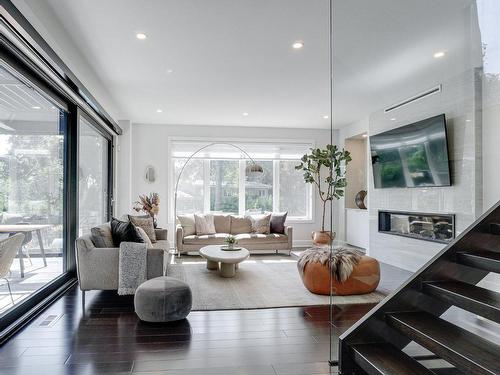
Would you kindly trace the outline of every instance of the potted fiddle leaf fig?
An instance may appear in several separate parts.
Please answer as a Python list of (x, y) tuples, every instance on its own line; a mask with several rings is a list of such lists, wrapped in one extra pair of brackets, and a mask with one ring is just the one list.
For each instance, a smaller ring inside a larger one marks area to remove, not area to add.
[(336, 234), (325, 230), (325, 220), (327, 203), (344, 196), (345, 190), (347, 183), (345, 175), (345, 168), (352, 159), (349, 152), (344, 149), (340, 149), (335, 145), (328, 144), (325, 149), (315, 148), (311, 148), (311, 153), (303, 156), (299, 165), (294, 166), (296, 170), (302, 170), (305, 182), (314, 185), (322, 202), (322, 215), (321, 230), (312, 232), (313, 243), (318, 246), (331, 244)]

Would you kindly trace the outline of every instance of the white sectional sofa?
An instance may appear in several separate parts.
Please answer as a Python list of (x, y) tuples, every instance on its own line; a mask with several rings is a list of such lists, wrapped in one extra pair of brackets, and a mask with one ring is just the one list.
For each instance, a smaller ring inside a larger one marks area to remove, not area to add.
[(198, 251), (203, 247), (209, 245), (223, 245), (225, 240), (229, 235), (233, 235), (238, 241), (239, 245), (249, 250), (274, 251), (285, 250), (290, 252), (292, 248), (292, 227), (288, 226), (284, 227), (283, 233), (271, 233), (267, 234), (251, 233), (252, 226), (250, 218), (246, 217), (244, 218), (231, 215), (214, 215), (214, 221), (216, 233), (207, 235), (197, 235), (194, 226), (194, 219), (192, 224), (177, 225), (176, 234), (176, 243), (177, 251), (181, 254)]

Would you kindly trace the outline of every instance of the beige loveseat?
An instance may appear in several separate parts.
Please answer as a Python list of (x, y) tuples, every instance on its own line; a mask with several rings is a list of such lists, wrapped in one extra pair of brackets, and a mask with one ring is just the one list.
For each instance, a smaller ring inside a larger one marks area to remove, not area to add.
[(278, 233), (260, 234), (251, 232), (251, 220), (248, 218), (237, 217), (230, 215), (214, 215), (214, 221), (216, 233), (208, 235), (197, 235), (194, 226), (187, 226), (177, 225), (176, 232), (176, 245), (178, 253), (183, 254), (190, 252), (197, 252), (203, 247), (209, 245), (223, 245), (225, 240), (229, 235), (233, 235), (238, 241), (238, 245), (250, 250), (274, 251), (285, 250), (289, 252), (292, 250), (292, 227), (288, 226), (285, 227), (284, 233)]

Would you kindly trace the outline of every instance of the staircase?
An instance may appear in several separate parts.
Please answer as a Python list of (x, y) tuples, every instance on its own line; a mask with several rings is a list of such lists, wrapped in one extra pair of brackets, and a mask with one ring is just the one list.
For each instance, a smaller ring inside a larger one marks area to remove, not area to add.
[[(500, 374), (500, 346), (441, 317), (452, 305), (476, 315), (478, 319), (485, 318), (496, 328), (496, 333), (500, 335), (500, 294), (476, 285), (490, 272), (500, 273), (500, 201), (416, 273), (411, 278), (340, 337), (339, 344), (339, 373), (343, 375), (360, 374), (376, 375), (380, 374), (391, 375)], [(433, 353), (438, 362), (447, 365), (441, 368), (427, 368), (422, 358), (410, 356), (402, 350), (411, 342), (416, 343)]]

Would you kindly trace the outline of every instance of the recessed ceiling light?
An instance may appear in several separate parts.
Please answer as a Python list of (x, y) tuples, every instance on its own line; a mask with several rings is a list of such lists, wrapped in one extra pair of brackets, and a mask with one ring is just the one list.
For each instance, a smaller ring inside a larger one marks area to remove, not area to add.
[(157, 113), (161, 113), (164, 111), (161, 109), (157, 109), (156, 111)]
[(436, 58), (440, 58), (444, 57), (446, 53), (444, 52), (446, 51), (439, 51), (435, 53), (434, 53), (433, 57)]
[(392, 118), (389, 120), (393, 121), (396, 121), (396, 118)]
[(37, 110), (41, 109), (41, 107), (39, 106), (33, 106), (30, 108)]
[(247, 116), (250, 114), (246, 112), (243, 112), (242, 114), (243, 116)]
[(330, 117), (328, 115), (324, 115), (323, 117), (324, 119), (328, 119)]
[(143, 33), (137, 33), (136, 36), (137, 39), (141, 40), (145, 40), (147, 37), (147, 35)]
[(167, 69), (166, 73), (167, 71), (167, 74), (169, 74), (173, 73), (173, 70), (171, 69)]
[(363, 134), (362, 136), (363, 138), (367, 138), (369, 136), (367, 134)]
[(466, 119), (466, 122), (471, 122), (471, 120), (470, 119)]
[(304, 47), (304, 43), (301, 41), (297, 41), (292, 44), (293, 49), (300, 49)]

